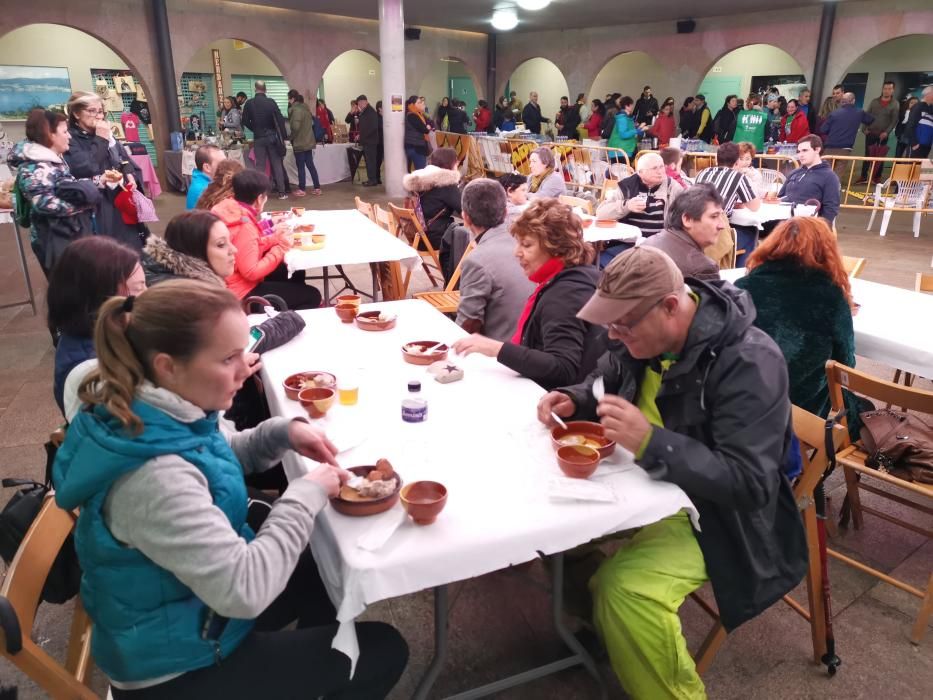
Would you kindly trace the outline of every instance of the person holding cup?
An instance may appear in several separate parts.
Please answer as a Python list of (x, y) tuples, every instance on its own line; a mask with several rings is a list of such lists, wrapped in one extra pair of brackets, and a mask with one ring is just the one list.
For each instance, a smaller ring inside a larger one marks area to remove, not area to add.
[(141, 171), (126, 154), (114, 138), (100, 97), (93, 92), (77, 91), (71, 95), (67, 103), (70, 139), (69, 149), (64, 153), (63, 157), (74, 177), (92, 179), (100, 188), (102, 196), (95, 209), (96, 231), (100, 234), (110, 236), (140, 252), (149, 234), (145, 224), (127, 224), (114, 202), (122, 187), (138, 187), (142, 192), (143, 180)]

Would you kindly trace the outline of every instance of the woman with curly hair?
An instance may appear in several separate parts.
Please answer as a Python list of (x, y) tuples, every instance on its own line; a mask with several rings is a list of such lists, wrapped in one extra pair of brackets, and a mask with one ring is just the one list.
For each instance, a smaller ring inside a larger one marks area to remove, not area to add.
[(749, 257), (747, 267), (749, 274), (735, 283), (750, 294), (757, 310), (755, 325), (772, 337), (781, 349), (786, 359), (790, 383), (789, 394), (792, 403), (820, 416), (826, 415), (830, 406), (825, 368), (826, 360), (833, 359), (851, 367), (855, 365), (853, 320), (854, 306), (849, 282), (836, 241), (827, 222), (819, 217), (795, 217), (779, 224)]
[(576, 314), (595, 292), (598, 273), (593, 265), (594, 251), (582, 238), (582, 222), (569, 206), (551, 198), (535, 200), (510, 227), (516, 242), (515, 257), (528, 278), (537, 285), (520, 315), (516, 330), (510, 341), (502, 342), (477, 334), (459, 340), (452, 346), (457, 353), (465, 355), (475, 352), (497, 359), (500, 363), (533, 380), (546, 389), (578, 383), (590, 372), (605, 349), (605, 333), (603, 329), (578, 319)]
[(233, 196), (233, 177), (246, 168), (240, 162), (230, 159), (225, 159), (219, 163), (215, 170), (213, 178), (197, 201), (196, 209), (210, 210), (222, 201)]

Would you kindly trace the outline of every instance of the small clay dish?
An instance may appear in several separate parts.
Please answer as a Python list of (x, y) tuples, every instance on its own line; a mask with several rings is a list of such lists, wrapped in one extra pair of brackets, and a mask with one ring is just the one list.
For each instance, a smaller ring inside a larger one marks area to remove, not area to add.
[(582, 221), (582, 226), (584, 229), (589, 227), (593, 224), (594, 220), (595, 219), (583, 218)]
[(361, 303), (361, 297), (358, 295), (343, 295), (336, 298), (336, 304), (339, 305), (351, 304), (357, 307), (359, 307)]
[(305, 212), (305, 208), (303, 207), (291, 207), (291, 212), (294, 216), (299, 217), (303, 216)]
[[(410, 364), (421, 365), (428, 365), (434, 362), (444, 360), (448, 357), (449, 346), (445, 344), (438, 345), (438, 341), (413, 341), (402, 346), (403, 359)], [(424, 351), (436, 346), (438, 347), (432, 352), (425, 354), (411, 351), (412, 346), (417, 347)]]
[(304, 389), (298, 393), (298, 399), (311, 418), (322, 418), (334, 404), (336, 400), (336, 390), (332, 388), (319, 387)]
[[(596, 449), (602, 458), (607, 458), (613, 453), (616, 447), (616, 443), (605, 436), (604, 428), (600, 423), (585, 421), (571, 421), (566, 423), (567, 429), (557, 426), (551, 430), (552, 446), (556, 451), (567, 444), (566, 440), (569, 435), (578, 435), (599, 445)], [(579, 443), (582, 447), (585, 443)], [(595, 445), (584, 445), (591, 447)]]
[(446, 504), (447, 496), (447, 489), (442, 484), (432, 481), (416, 481), (402, 488), (400, 496), (403, 506), (417, 525), (428, 525), (434, 522)]
[(564, 445), (557, 450), (557, 462), (563, 473), (568, 477), (584, 479), (592, 475), (597, 468), (601, 457), (597, 449), (583, 445)]
[[(356, 490), (344, 485), (340, 490), (338, 496), (330, 499), (331, 506), (341, 514), (354, 517), (373, 515), (386, 511), (395, 505), (399, 499), (399, 495), (402, 484), (402, 480), (399, 474), (395, 471), (395, 477), (398, 481), (395, 491), (391, 495), (376, 499), (369, 499), (361, 497)], [(374, 470), (376, 466), (349, 467), (348, 471), (358, 476), (367, 477), (370, 472)]]
[(311, 235), (312, 244), (324, 244), (326, 240), (326, 234), (315, 233)]
[(314, 224), (309, 224), (303, 223), (297, 225), (292, 229), (294, 233), (312, 233), (315, 228)]
[(314, 381), (315, 377), (321, 378), (313, 384), (315, 386), (331, 388), (336, 388), (336, 377), (331, 373), (316, 371), (309, 371), (294, 374), (287, 377), (283, 384), (287, 397), (292, 400), (298, 400), (298, 394), (304, 388), (302, 383)]
[(338, 316), (343, 323), (351, 323), (357, 315), (359, 307), (355, 305), (341, 303), (336, 306), (336, 312)]
[(380, 331), (389, 330), (395, 327), (397, 322), (397, 317), (393, 314), (386, 320), (379, 320), (380, 311), (366, 311), (358, 314), (355, 320), (358, 327), (363, 330), (370, 331)]
[(596, 220), (595, 225), (601, 228), (615, 228), (617, 223), (615, 220)]

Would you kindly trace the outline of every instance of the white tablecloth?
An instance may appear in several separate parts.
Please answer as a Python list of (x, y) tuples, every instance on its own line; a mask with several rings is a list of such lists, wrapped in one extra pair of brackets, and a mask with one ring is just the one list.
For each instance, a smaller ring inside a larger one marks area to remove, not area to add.
[(586, 242), (594, 243), (596, 242), (620, 240), (630, 243), (637, 243), (641, 237), (641, 231), (638, 227), (628, 224), (617, 222), (613, 228), (604, 228), (595, 224), (595, 217), (591, 217), (586, 215), (580, 215), (584, 220), (588, 219), (592, 219), (594, 223), (583, 229), (583, 237)]
[(315, 224), (314, 234), (326, 234), (325, 248), (314, 251), (304, 251), (293, 249), (286, 253), (285, 260), (290, 275), (296, 271), (338, 265), (362, 264), (391, 261), (399, 261), (406, 270), (413, 270), (420, 264), (420, 257), (415, 249), (390, 234), (355, 209), (345, 210), (324, 210), (306, 211), (301, 221)]
[[(263, 375), (272, 415), (303, 416), (301, 405), (286, 398), (281, 384), (288, 375), (303, 370), (326, 370), (338, 375), (361, 368), (358, 407), (334, 406), (325, 418), (313, 422), (324, 428), (341, 451), (339, 461), (346, 467), (374, 464), (381, 457), (389, 459), (405, 482), (425, 479), (441, 481), (448, 489), (448, 503), (435, 524), (422, 528), (406, 520), (382, 548), (373, 553), (356, 547), (359, 537), (384, 520), (401, 517), (401, 503), (385, 514), (368, 518), (349, 518), (326, 508), (316, 521), (312, 542), (314, 556), (342, 624), (334, 646), (354, 658), (355, 636), (351, 622), (373, 602), (477, 576), (536, 558), (538, 550), (547, 554), (564, 551), (606, 534), (654, 522), (686, 508), (696, 515), (687, 496), (675, 485), (651, 480), (621, 448), (592, 477), (614, 489), (617, 503), (551, 502), (545, 492), (546, 479), (560, 475), (547, 430), (536, 421), (536, 405), (544, 390), (486, 356), (450, 357), (465, 370), (464, 380), (446, 386), (433, 381), (424, 368), (404, 363), (400, 347), (412, 340), (435, 340), (451, 343), (466, 333), (423, 301), (411, 300), (367, 305), (362, 308), (388, 309), (399, 316), (396, 329), (379, 333), (362, 331), (353, 324), (341, 324), (332, 308), (300, 312), (308, 324), (301, 335), (287, 345), (263, 354)], [(428, 420), (414, 425), (402, 422), (400, 405), (409, 380), (420, 379), (428, 406)], [(313, 464), (291, 452), (283, 461), (287, 475), (294, 479)]]
[[(318, 173), (320, 184), (324, 185), (349, 180), (351, 175), (347, 155), (347, 149), (351, 148), (353, 144), (318, 144), (313, 151), (313, 156), (315, 167)], [(288, 144), (284, 164), (291, 185), (297, 188), (298, 178), (297, 167), (292, 146)], [(312, 187), (310, 172), (306, 171), (306, 183), (308, 188)]]
[[(929, 323), (933, 316), (933, 296), (887, 285), (850, 277), (854, 301), (862, 306), (853, 319), (855, 350), (858, 355), (925, 377), (933, 377), (933, 324)], [(720, 273), (723, 278), (733, 282), (746, 274), (744, 268), (724, 270)]]
[(790, 203), (762, 202), (757, 212), (746, 208), (735, 209), (730, 218), (731, 224), (747, 226), (759, 226), (765, 222), (788, 219), (794, 216), (813, 216), (817, 213), (815, 206), (796, 205), (791, 214), (791, 207)]

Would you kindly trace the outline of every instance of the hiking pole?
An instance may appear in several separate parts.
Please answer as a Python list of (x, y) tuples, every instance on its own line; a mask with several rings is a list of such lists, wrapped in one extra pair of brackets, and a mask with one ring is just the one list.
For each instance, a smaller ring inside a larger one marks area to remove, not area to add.
[(835, 653), (835, 644), (832, 620), (831, 595), (829, 579), (825, 521), (826, 517), (826, 500), (823, 482), (822, 480), (814, 490), (814, 496), (817, 521), (818, 546), (822, 573), (822, 592), (826, 631), (826, 652), (821, 658), (821, 662), (826, 666), (830, 676), (834, 676), (842, 661)]

